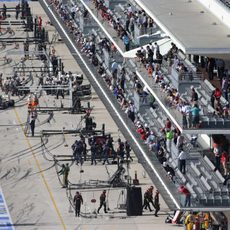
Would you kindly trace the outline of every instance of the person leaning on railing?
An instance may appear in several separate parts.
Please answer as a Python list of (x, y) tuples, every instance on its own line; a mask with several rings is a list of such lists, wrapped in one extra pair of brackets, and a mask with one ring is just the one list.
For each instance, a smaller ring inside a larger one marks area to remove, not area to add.
[(182, 184), (179, 188), (179, 192), (183, 194), (184, 196), (185, 194), (185, 200), (184, 207), (190, 207), (191, 203), (191, 194), (189, 190), (183, 185)]

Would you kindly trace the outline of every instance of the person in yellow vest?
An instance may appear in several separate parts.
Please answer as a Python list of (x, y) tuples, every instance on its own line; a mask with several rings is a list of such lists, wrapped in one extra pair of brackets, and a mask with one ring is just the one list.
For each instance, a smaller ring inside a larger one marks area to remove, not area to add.
[(172, 130), (171, 129), (167, 129), (166, 132), (166, 149), (168, 153), (171, 153), (172, 143), (172, 142), (174, 135)]
[(208, 230), (212, 223), (212, 221), (209, 213), (205, 213), (204, 218), (204, 228), (201, 228), (207, 230)]
[(189, 230), (193, 230), (193, 227), (195, 223), (195, 218), (192, 212), (190, 212), (185, 219), (185, 224), (186, 228), (184, 229)]

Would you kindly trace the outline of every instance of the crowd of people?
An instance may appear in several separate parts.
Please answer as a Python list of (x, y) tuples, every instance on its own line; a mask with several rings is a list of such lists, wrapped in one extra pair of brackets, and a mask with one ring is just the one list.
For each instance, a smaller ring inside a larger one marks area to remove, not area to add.
[[(155, 209), (155, 211), (154, 215), (157, 217), (158, 217), (158, 213), (160, 209), (159, 195), (159, 191), (157, 189), (153, 198), (153, 194), (154, 188), (155, 187), (151, 186), (145, 191), (144, 196), (144, 200), (142, 209), (143, 208), (145, 210), (149, 209), (150, 212), (154, 211), (151, 208), (151, 207)], [(151, 206), (150, 205), (151, 203)]]
[[(153, 80), (159, 87), (164, 95), (165, 95), (168, 106), (173, 107), (180, 111), (183, 117), (183, 128), (202, 128), (202, 123), (200, 120), (200, 114), (203, 109), (204, 105), (199, 101), (198, 95), (195, 88), (191, 86), (190, 96), (187, 92), (188, 97), (184, 97), (184, 95), (179, 93), (177, 89), (170, 83), (165, 75), (161, 70), (162, 58), (158, 59), (156, 55), (160, 48), (155, 47), (150, 44), (145, 50), (143, 47), (138, 50), (136, 54), (139, 61), (143, 66), (146, 70), (146, 72)], [(228, 74), (226, 73), (222, 78), (222, 84), (221, 89), (216, 88), (210, 96), (210, 103), (214, 110), (212, 116), (216, 115), (216, 116), (220, 117), (225, 118), (229, 117), (229, 105), (221, 103), (221, 96), (225, 96), (224, 97), (228, 103), (228, 90), (229, 92)], [(178, 50), (176, 46), (172, 42), (172, 46), (168, 53), (164, 58), (166, 59), (173, 60), (171, 65), (178, 69), (179, 73), (179, 78), (183, 77), (186, 71), (188, 75), (190, 73), (186, 70), (184, 64), (179, 61), (178, 56)]]
[[(32, 79), (24, 77), (22, 77), (15, 73), (12, 77), (4, 77), (3, 74), (0, 74), (0, 87), (3, 93), (4, 93), (9, 96), (22, 96), (28, 94), (29, 90), (30, 89), (26, 89), (26, 84), (30, 81), (28, 80), (32, 80)], [(20, 88), (21, 86), (21, 90)]]
[[(110, 135), (106, 135), (104, 136), (92, 136), (92, 137), (88, 139), (88, 143), (87, 144), (86, 139), (84, 136), (80, 136), (80, 139), (75, 141), (73, 145), (71, 146), (73, 151), (73, 156), (76, 163), (78, 166), (78, 164), (83, 165), (84, 162), (88, 160), (91, 161), (91, 165), (96, 165), (99, 161), (103, 164), (117, 164), (121, 163), (121, 165), (124, 161), (128, 162), (133, 160), (130, 154), (131, 152), (131, 148), (128, 142), (129, 141), (123, 141), (119, 138), (117, 141), (117, 147), (115, 147), (115, 144), (112, 137)], [(90, 152), (90, 154), (87, 153)]]
[(194, 230), (192, 229), (201, 230), (208, 230), (212, 229), (212, 219), (210, 215), (210, 213), (198, 212), (190, 212), (185, 216), (184, 225), (185, 223), (186, 230)]
[[(81, 210), (81, 206), (83, 203), (83, 198), (80, 192), (78, 191), (76, 191), (76, 193), (73, 199), (73, 203), (75, 211), (75, 215), (76, 217), (80, 217)], [(106, 195), (106, 190), (103, 190), (102, 193), (101, 193), (99, 198), (100, 204), (97, 210), (97, 214), (99, 214), (102, 207), (104, 208), (104, 213), (108, 213), (107, 208), (108, 210), (107, 205), (107, 199), (108, 199)], [(96, 199), (92, 199), (91, 202), (96, 202)]]
[(140, 10), (134, 9), (135, 7), (130, 4), (127, 5), (124, 10), (124, 14), (123, 18), (116, 17), (110, 9), (106, 7), (104, 0), (93, 0), (95, 7), (100, 14), (104, 20), (108, 21), (109, 25), (117, 32), (117, 37), (118, 37), (122, 40), (125, 47), (125, 51), (129, 51), (130, 49), (130, 45), (133, 40), (135, 36), (134, 29), (135, 31), (135, 26), (140, 29), (141, 33), (138, 35), (141, 35), (148, 32), (147, 31), (147, 30), (151, 31), (152, 29), (156, 27), (156, 25), (151, 17), (148, 16), (144, 10)]
[(39, 76), (39, 81), (38, 86), (41, 85), (43, 90), (47, 92), (45, 93), (48, 95), (55, 95), (57, 100), (58, 98), (59, 100), (59, 96), (62, 96), (63, 100), (66, 94), (68, 95), (69, 94), (70, 80), (73, 91), (77, 91), (82, 84), (83, 80), (83, 75), (72, 74), (71, 72), (66, 72), (68, 73), (64, 73), (59, 76), (52, 75), (54, 76), (49, 75), (45, 76), (46, 75), (42, 74)]
[[(104, 38), (98, 42), (95, 35), (86, 36), (82, 34), (80, 30), (73, 21), (70, 23), (68, 19), (68, 10), (61, 5), (63, 4), (56, 4), (57, 9), (61, 14), (64, 22), (75, 37), (76, 43), (81, 50), (82, 54), (89, 58), (89, 59), (96, 69), (98, 74), (103, 77), (108, 86), (120, 103), (121, 107), (127, 114), (130, 119), (136, 126), (137, 131), (140, 135), (140, 138), (148, 144), (149, 148), (155, 152), (157, 157), (162, 165), (165, 169), (172, 181), (176, 183), (175, 178), (175, 172), (172, 167), (170, 167), (167, 161), (167, 154), (171, 155), (172, 147), (172, 143), (174, 142), (178, 152), (177, 156), (179, 164), (179, 169), (182, 174), (186, 174), (186, 160), (188, 154), (184, 148), (185, 139), (181, 134), (177, 127), (173, 127), (170, 120), (167, 119), (165, 126), (160, 129), (156, 132), (148, 128), (148, 124), (145, 125), (138, 117), (135, 106), (133, 101), (127, 98), (125, 84), (127, 80), (126, 75), (129, 70), (123, 67), (120, 69), (118, 64), (115, 59), (112, 61), (112, 65), (107, 67), (110, 69), (111, 75), (108, 75), (106, 67), (104, 63), (99, 61), (96, 54), (100, 55), (101, 47), (107, 49), (108, 53), (112, 56), (111, 42)], [(200, 106), (198, 100), (198, 95), (194, 87), (191, 88), (190, 99), (186, 101), (178, 91), (169, 84), (161, 70), (161, 66), (163, 59), (158, 44), (154, 43), (146, 47), (146, 51), (143, 47), (137, 52), (137, 56), (140, 61), (148, 73), (149, 77), (153, 77), (156, 84), (158, 84), (168, 100), (170, 106), (173, 106), (179, 110), (183, 116), (183, 126), (187, 128), (200, 128)], [(135, 82), (134, 86), (137, 93), (142, 96), (143, 102), (145, 97), (144, 95), (148, 95), (149, 93), (142, 85), (138, 79), (136, 73), (131, 73), (129, 77)], [(186, 206), (191, 206), (191, 195), (188, 189), (184, 186), (180, 186), (179, 191), (186, 196)], [(178, 49), (173, 43), (172, 46), (166, 57), (166, 58), (171, 60), (177, 55)], [(108, 146), (104, 143), (105, 156), (102, 162), (108, 164), (107, 153)], [(196, 147), (197, 136), (191, 139), (191, 144)], [(77, 156), (76, 157), (76, 163), (82, 163)], [(183, 65), (179, 63), (180, 68), (184, 69)], [(97, 53), (97, 47), (100, 47), (99, 51)], [(92, 164), (95, 163), (93, 156)], [(219, 97), (216, 93), (214, 97)], [(174, 62), (179, 61), (175, 58)]]
[[(128, 99), (126, 95), (126, 89), (124, 86), (126, 79), (126, 68), (119, 69), (116, 60), (113, 60), (110, 69), (111, 75), (105, 74), (106, 70), (103, 63), (98, 63), (94, 65), (98, 73), (103, 77), (111, 91), (112, 91), (120, 103), (121, 107), (127, 115), (134, 123), (141, 138), (149, 146), (150, 150), (154, 151), (161, 164), (165, 163), (165, 169), (172, 180), (176, 179), (175, 178), (175, 173), (173, 169), (167, 163), (166, 153), (171, 153), (171, 148), (173, 140), (176, 145), (178, 140), (179, 142), (180, 131), (172, 125), (170, 120), (168, 119), (165, 125), (167, 126), (161, 128), (157, 134), (152, 130), (149, 129), (147, 124), (143, 124), (139, 119), (133, 101)], [(84, 156), (86, 157), (86, 148), (82, 146), (86, 146), (84, 138), (80, 138), (82, 139), (76, 141), (73, 146), (72, 145), (75, 160), (77, 164), (83, 164)], [(117, 151), (114, 151), (109, 138), (106, 142), (106, 139), (103, 144), (96, 147), (101, 149), (99, 151), (103, 163), (110, 163), (108, 159), (110, 155), (114, 158), (114, 153)], [(81, 50), (92, 62), (94, 54), (89, 55), (89, 51), (85, 49), (86, 41), (85, 37), (81, 34), (77, 28), (73, 30), (75, 30), (76, 39), (77, 43)], [(139, 81), (136, 73), (132, 73), (131, 79), (135, 82), (134, 86), (136, 91), (139, 95), (147, 94), (148, 92), (142, 85)], [(94, 164), (96, 163), (95, 158), (95, 141), (91, 141), (91, 148), (92, 152), (91, 155), (91, 163)], [(61, 4), (56, 7), (61, 13), (64, 19), (63, 14), (68, 14), (68, 12)], [(122, 159), (126, 153), (126, 158), (128, 158), (127, 152), (119, 150), (117, 155)], [(181, 153), (182, 169), (185, 173), (185, 162)], [(97, 48), (97, 44), (94, 36), (89, 36), (92, 38), (88, 39), (92, 42), (95, 41), (95, 45)], [(102, 43), (103, 47), (107, 47), (111, 47), (111, 44), (108, 46), (109, 42), (110, 41), (106, 41), (106, 43)], [(183, 152), (183, 142), (181, 137), (180, 144), (180, 151)], [(124, 149), (125, 144), (121, 142), (118, 149)], [(159, 49), (158, 45), (154, 43), (155, 49)], [(75, 25), (72, 22), (70, 30)], [(101, 44), (99, 42), (99, 47)]]

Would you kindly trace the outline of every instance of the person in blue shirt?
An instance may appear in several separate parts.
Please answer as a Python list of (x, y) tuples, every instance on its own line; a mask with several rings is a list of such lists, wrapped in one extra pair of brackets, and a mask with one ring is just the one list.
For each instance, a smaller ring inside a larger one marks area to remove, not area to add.
[(197, 104), (194, 104), (193, 108), (192, 106), (190, 113), (191, 111), (192, 117), (192, 124), (193, 128), (198, 128), (199, 122), (199, 114), (200, 110)]
[(125, 46), (125, 51), (129, 51), (130, 49), (130, 40), (127, 34), (128, 33), (125, 33), (122, 38), (123, 42)]

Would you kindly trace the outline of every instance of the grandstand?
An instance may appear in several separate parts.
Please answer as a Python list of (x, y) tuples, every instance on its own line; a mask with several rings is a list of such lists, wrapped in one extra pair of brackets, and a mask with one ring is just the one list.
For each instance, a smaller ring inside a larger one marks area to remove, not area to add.
[[(217, 99), (219, 107), (212, 106), (211, 101), (217, 85), (212, 79), (207, 80), (208, 73), (199, 71), (202, 64), (200, 60), (204, 57), (223, 59), (229, 64), (230, 55), (228, 27), (196, 1), (173, 1), (167, 0), (161, 1), (145, 0), (125, 1), (106, 1), (102, 8), (93, 1), (79, 0), (67, 2), (62, 9), (56, 5), (51, 5), (45, 0), (40, 0), (41, 4), (52, 22), (75, 57), (81, 68), (89, 78), (93, 86), (99, 95), (126, 138), (132, 140), (130, 143), (138, 158), (159, 190), (168, 206), (173, 210), (214, 211), (229, 211), (230, 197), (230, 185), (226, 180), (227, 174), (223, 175), (223, 170), (217, 167), (216, 158), (213, 153), (213, 144), (220, 144), (220, 139), (214, 141), (214, 137), (224, 133), (228, 145), (230, 131), (229, 102), (227, 97), (223, 94)], [(174, 169), (176, 176), (175, 182), (168, 179), (166, 172), (152, 150), (150, 151), (139, 137), (135, 130), (135, 125), (128, 119), (121, 106), (117, 101), (111, 88), (106, 77), (100, 78), (97, 67), (100, 63), (106, 71), (106, 76), (113, 76), (113, 70), (111, 66), (115, 59), (117, 63), (119, 72), (125, 67), (126, 91), (124, 98), (127, 101), (133, 100), (137, 117), (141, 123), (145, 124), (153, 130), (157, 137), (161, 136), (161, 130), (165, 128), (166, 121), (169, 117), (175, 128), (184, 135), (185, 141), (184, 151), (188, 151), (187, 166), (187, 174), (182, 174), (178, 166), (178, 149), (173, 142), (170, 151), (165, 155), (167, 163)], [(145, 55), (140, 58), (128, 59), (126, 55), (125, 44), (122, 39), (123, 32), (127, 32), (130, 42), (130, 49), (141, 50), (143, 45), (147, 50), (148, 44), (159, 43), (162, 39), (169, 38), (177, 46), (176, 56), (183, 65), (186, 71), (181, 74), (180, 69), (168, 55), (171, 48), (163, 58), (154, 54), (154, 68), (158, 68), (158, 75), (148, 77), (147, 65), (148, 61)], [(123, 10), (127, 8), (127, 4), (131, 4), (133, 11), (144, 10), (137, 17), (143, 18), (148, 17), (154, 19), (155, 26), (146, 28), (136, 20), (132, 34), (126, 26), (127, 13)], [(191, 126), (184, 122), (186, 117), (181, 109), (185, 103), (192, 107), (197, 103), (200, 108), (198, 124)], [(144, 97), (137, 92), (136, 82), (140, 84), (140, 88), (147, 88), (148, 94), (154, 96), (156, 101), (154, 108), (146, 108), (140, 104)], [(60, 14), (70, 15), (72, 4), (78, 4), (81, 9), (74, 18), (72, 26), (76, 27), (76, 31), (70, 33), (70, 27), (61, 19)], [(191, 207), (185, 207), (183, 197), (178, 194), (178, 187), (182, 184), (186, 186), (191, 194)], [(87, 46), (87, 41), (92, 35), (96, 48), (91, 54)], [(110, 52), (109, 48), (101, 47), (101, 39), (105, 37), (108, 47), (115, 46), (118, 52)], [(192, 146), (191, 142), (193, 135), (198, 135), (197, 144)], [(191, 89), (191, 85), (198, 97), (194, 103)], [(194, 61), (195, 56), (199, 56), (199, 62)], [(82, 15), (81, 11), (87, 11), (87, 16)], [(98, 64), (94, 64), (95, 56)], [(188, 25), (190, 30), (184, 30)], [(176, 97), (174, 92), (179, 92)]]

